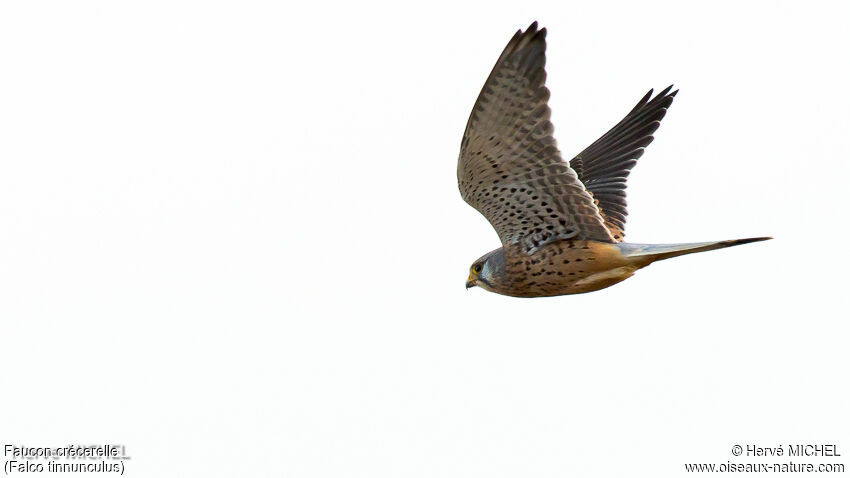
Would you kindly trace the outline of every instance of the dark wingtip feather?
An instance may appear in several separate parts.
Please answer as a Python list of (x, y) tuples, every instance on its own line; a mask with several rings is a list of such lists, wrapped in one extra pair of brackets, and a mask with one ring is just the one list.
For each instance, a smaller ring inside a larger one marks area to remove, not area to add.
[(672, 83), (671, 85), (667, 87), (658, 94), (658, 97), (662, 97), (665, 96), (672, 90), (673, 86)]
[(547, 32), (546, 28), (542, 28), (538, 29), (538, 22), (534, 21), (526, 30), (525, 35), (529, 36), (531, 42), (541, 41), (545, 39)]
[(542, 28), (538, 29), (538, 23), (535, 19), (529, 26), (522, 34), (524, 36), (529, 37), (530, 42), (545, 40), (547, 32), (546, 28)]
[(647, 104), (652, 96), (653, 92), (653, 89), (650, 89), (636, 104), (628, 114), (627, 116), (633, 114)]

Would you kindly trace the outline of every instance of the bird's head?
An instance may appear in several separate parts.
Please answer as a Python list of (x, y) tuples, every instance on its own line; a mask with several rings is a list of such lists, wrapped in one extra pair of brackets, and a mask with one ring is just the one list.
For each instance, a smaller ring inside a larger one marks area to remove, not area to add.
[(486, 254), (477, 260), (470, 266), (469, 273), (466, 283), (467, 290), (472, 287), (479, 286), (487, 290), (493, 291), (496, 287), (499, 278), (504, 272), (504, 252), (502, 247)]

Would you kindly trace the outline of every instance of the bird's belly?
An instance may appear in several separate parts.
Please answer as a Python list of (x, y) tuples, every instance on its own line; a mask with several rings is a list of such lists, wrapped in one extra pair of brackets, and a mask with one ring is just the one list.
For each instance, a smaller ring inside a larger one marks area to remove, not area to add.
[(572, 293), (581, 293), (594, 291), (611, 286), (624, 280), (632, 276), (637, 268), (630, 266), (623, 266), (591, 274), (574, 282), (570, 287)]
[(614, 245), (592, 241), (562, 241), (548, 245), (531, 255), (516, 255), (508, 261), (507, 276), (511, 279), (502, 293), (520, 297), (531, 297), (552, 296), (590, 292), (611, 286), (633, 275), (637, 267), (621, 255), (619, 248)]

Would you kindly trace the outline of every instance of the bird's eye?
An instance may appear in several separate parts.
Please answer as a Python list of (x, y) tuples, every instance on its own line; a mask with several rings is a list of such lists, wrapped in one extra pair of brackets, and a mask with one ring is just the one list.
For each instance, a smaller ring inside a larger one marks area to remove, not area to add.
[(480, 273), (482, 268), (480, 264), (475, 264), (472, 269), (474, 273), (478, 274), (479, 273)]

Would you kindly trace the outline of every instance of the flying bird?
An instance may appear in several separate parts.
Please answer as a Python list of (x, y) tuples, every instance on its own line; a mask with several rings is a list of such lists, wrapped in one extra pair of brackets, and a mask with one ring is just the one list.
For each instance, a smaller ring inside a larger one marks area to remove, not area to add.
[(591, 292), (619, 283), (653, 262), (692, 253), (701, 252), (770, 239), (765, 237), (683, 244), (635, 244), (624, 242), (626, 215), (626, 181), (630, 172), (649, 144), (678, 91), (668, 87), (656, 95), (650, 90), (619, 123), (567, 163), (562, 159), (553, 136), (545, 68), (546, 29), (534, 22), (524, 31), (517, 31), (500, 56), (484, 85), (473, 108), (462, 139), (457, 171), (459, 190), (464, 200), (483, 215), (495, 229), (503, 246), (486, 254), (471, 264), (466, 288), (477, 286), (496, 293), (518, 297), (542, 297)]

